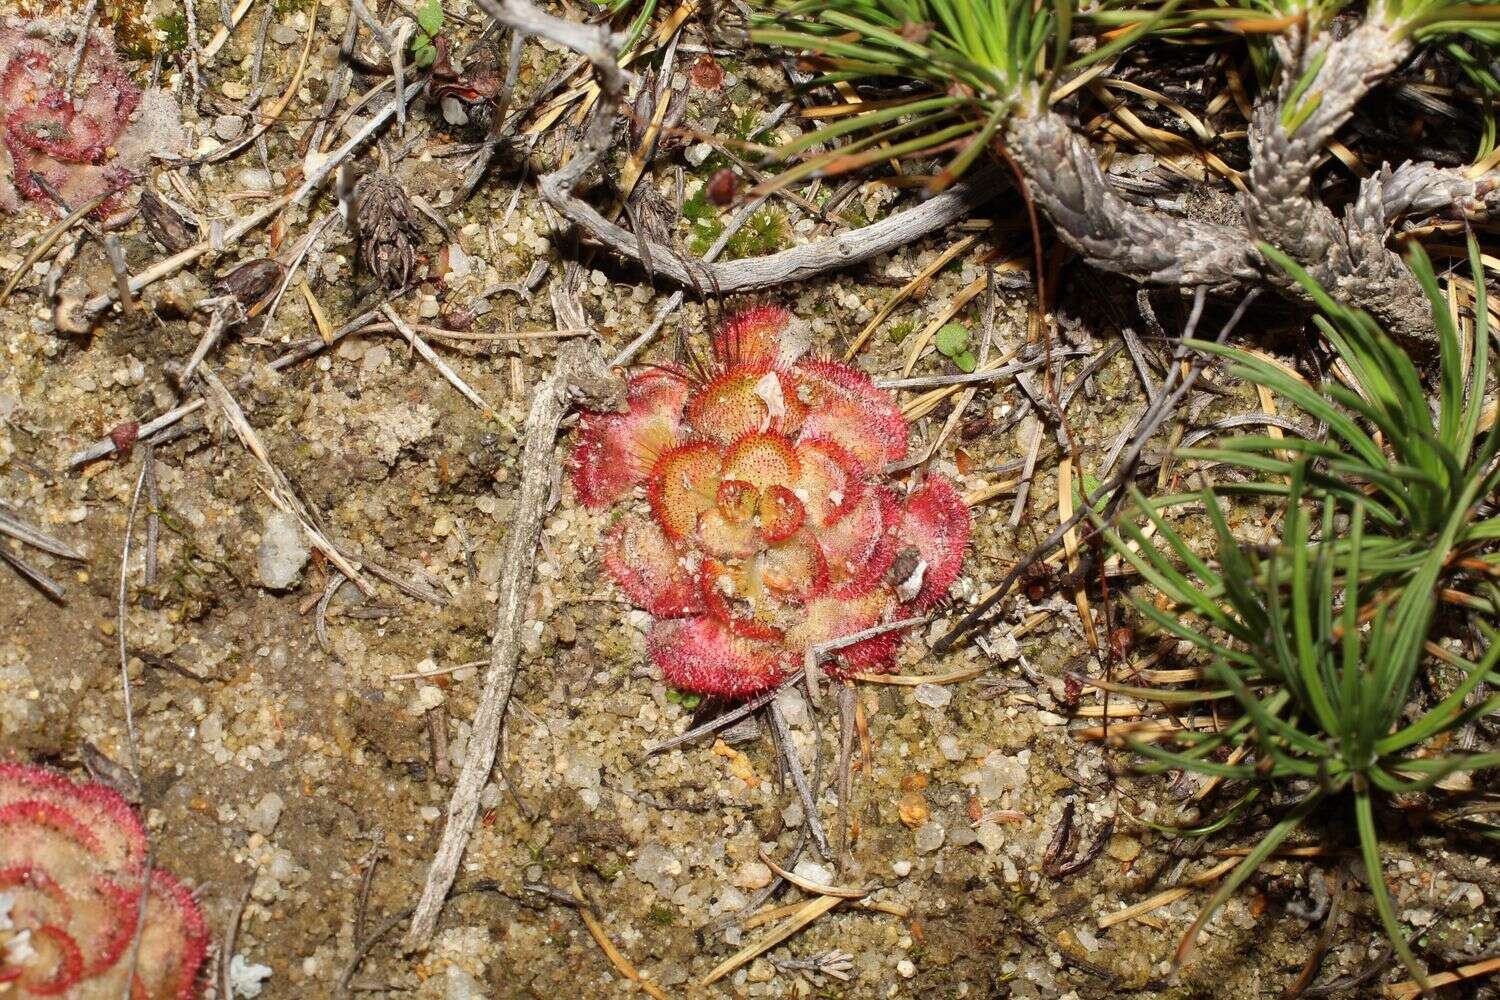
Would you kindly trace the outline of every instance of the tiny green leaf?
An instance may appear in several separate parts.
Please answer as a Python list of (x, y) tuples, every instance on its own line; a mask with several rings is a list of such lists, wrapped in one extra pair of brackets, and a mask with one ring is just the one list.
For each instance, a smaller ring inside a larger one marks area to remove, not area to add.
[(418, 24), (424, 34), (430, 37), (435, 37), (441, 30), (444, 24), (444, 17), (442, 0), (428, 0), (425, 4), (417, 10), (417, 18)]
[(977, 366), (977, 360), (970, 350), (965, 350), (951, 358), (955, 365), (964, 373), (970, 373), (974, 372)]
[(961, 354), (965, 353), (969, 337), (969, 332), (966, 327), (958, 323), (948, 323), (938, 330), (935, 340), (935, 345), (938, 351), (945, 356), (955, 359)]
[(437, 55), (437, 50), (431, 44), (416, 48), (414, 55), (414, 62), (417, 68), (425, 68), (431, 65), (435, 62)]

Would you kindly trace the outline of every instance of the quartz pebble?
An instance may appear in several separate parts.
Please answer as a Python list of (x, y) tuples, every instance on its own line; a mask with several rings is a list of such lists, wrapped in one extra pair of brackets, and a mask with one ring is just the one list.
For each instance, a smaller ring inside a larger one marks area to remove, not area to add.
[(733, 879), (733, 884), (740, 888), (750, 890), (758, 890), (771, 883), (772, 873), (768, 866), (758, 861), (752, 861), (742, 865), (737, 869)]
[(940, 848), (945, 840), (945, 831), (943, 826), (935, 821), (929, 821), (917, 829), (915, 835), (915, 842), (917, 850), (924, 853), (930, 853)]
[(226, 114), (218, 116), (215, 120), (213, 128), (214, 135), (221, 140), (228, 142), (237, 139), (243, 134), (245, 126), (245, 119), (238, 115)]
[(952, 694), (949, 688), (941, 685), (927, 684), (919, 684), (914, 691), (914, 696), (919, 703), (929, 708), (942, 708), (948, 705), (952, 699)]
[(283, 800), (275, 792), (265, 794), (246, 815), (246, 824), (252, 831), (269, 836), (274, 830), (278, 823), (284, 807)]
[(257, 552), (257, 567), (262, 586), (274, 590), (285, 589), (291, 585), (308, 560), (310, 553), (301, 525), (293, 515), (274, 509), (266, 515)]

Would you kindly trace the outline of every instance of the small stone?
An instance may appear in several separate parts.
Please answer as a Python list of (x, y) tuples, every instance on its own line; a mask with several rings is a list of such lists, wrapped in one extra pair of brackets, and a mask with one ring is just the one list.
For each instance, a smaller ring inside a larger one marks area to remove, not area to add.
[(249, 90), (245, 83), (230, 80), (223, 83), (220, 88), (224, 96), (232, 100), (242, 100), (248, 97)]
[(924, 795), (919, 791), (912, 791), (903, 795), (898, 804), (898, 815), (902, 823), (912, 829), (916, 829), (926, 823), (930, 815), (930, 809)]
[(769, 961), (759, 958), (752, 962), (747, 972), (746, 979), (751, 982), (770, 982), (775, 976), (775, 970)]
[(810, 714), (808, 705), (800, 690), (788, 686), (777, 695), (776, 702), (781, 709), (786, 722), (789, 726), (799, 728), (810, 725)]
[(273, 973), (273, 969), (267, 965), (252, 963), (246, 960), (242, 954), (236, 953), (231, 960), (229, 970), (229, 980), (234, 996), (248, 998), (252, 1000), (261, 994), (265, 982)]
[(575, 753), (570, 756), (564, 771), (564, 781), (572, 788), (598, 790), (601, 780), (600, 776), (601, 764), (597, 757), (586, 753)]
[(953, 847), (967, 847), (978, 842), (977, 832), (966, 823), (959, 823), (948, 837), (948, 844)]
[(915, 844), (918, 851), (924, 853), (930, 853), (939, 849), (943, 844), (945, 837), (944, 827), (936, 821), (929, 821), (917, 829), (915, 835)]
[(685, 158), (691, 166), (696, 167), (701, 166), (714, 152), (713, 146), (707, 143), (697, 143), (687, 149), (684, 154)]
[(964, 753), (956, 737), (952, 735), (944, 735), (938, 738), (938, 747), (944, 758), (951, 762), (957, 762), (964, 759)]
[(641, 881), (651, 885), (660, 893), (664, 895), (670, 894), (675, 888), (674, 878), (683, 872), (682, 864), (673, 853), (660, 843), (649, 840), (641, 849), (632, 871)]
[(420, 301), (418, 312), (419, 316), (424, 319), (430, 319), (437, 318), (440, 312), (439, 305), (435, 296), (429, 295), (423, 295)]
[(1142, 845), (1136, 838), (1122, 834), (1117, 834), (1110, 839), (1105, 851), (1114, 859), (1123, 862), (1133, 861), (1141, 853)]
[(939, 709), (948, 705), (952, 698), (952, 694), (948, 687), (934, 684), (919, 684), (914, 691), (914, 696), (919, 703), (927, 707)]
[(289, 25), (283, 24), (277, 24), (271, 28), (270, 37), (276, 44), (284, 46), (293, 44), (300, 40), (297, 31)]
[(251, 190), (265, 191), (270, 190), (273, 184), (273, 179), (269, 171), (259, 168), (243, 168), (236, 175), (237, 182), (244, 188)]
[(1004, 831), (999, 825), (993, 822), (987, 822), (980, 825), (975, 832), (978, 841), (987, 853), (995, 853), (1004, 845)]
[(217, 117), (213, 126), (213, 132), (216, 137), (226, 142), (232, 141), (239, 138), (243, 134), (245, 126), (245, 120), (241, 115), (225, 114)]
[(772, 873), (768, 866), (758, 861), (752, 861), (739, 866), (732, 879), (732, 884), (739, 888), (749, 890), (757, 890), (769, 885), (772, 879)]
[(910, 875), (912, 868), (911, 862), (906, 860), (900, 860), (892, 864), (892, 871), (897, 877), (904, 878)]
[(916, 968), (913, 962), (908, 959), (903, 959), (897, 963), (897, 972), (902, 978), (909, 979), (915, 976), (916, 972)]
[(284, 807), (283, 800), (275, 792), (265, 794), (246, 815), (246, 825), (251, 830), (267, 836), (273, 833)]
[(445, 971), (443, 1000), (486, 1000), (490, 995), (489, 989), (471, 974), (456, 965), (449, 965)]
[(289, 587), (309, 560), (310, 550), (301, 525), (293, 515), (275, 509), (266, 515), (257, 552), (257, 565), (261, 585), (267, 589), (280, 590)]
[(823, 865), (808, 859), (801, 859), (793, 869), (793, 873), (812, 882), (822, 885), (834, 885), (834, 873)]

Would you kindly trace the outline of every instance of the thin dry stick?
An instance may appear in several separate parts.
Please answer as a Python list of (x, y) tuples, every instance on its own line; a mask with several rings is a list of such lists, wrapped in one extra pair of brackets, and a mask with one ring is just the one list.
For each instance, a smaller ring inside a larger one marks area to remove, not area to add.
[(271, 461), (267, 450), (229, 390), (211, 369), (204, 367), (201, 376), (210, 396), (219, 407), (243, 444), (260, 463), (270, 485), (262, 487), (274, 505), (298, 519), (313, 546), (317, 548), (368, 597), (375, 596), (375, 589), (341, 551), (328, 540), (316, 523), (309, 508), (296, 493), (288, 479)]
[(636, 985), (655, 1000), (669, 1000), (669, 996), (659, 986), (643, 977), (635, 967), (615, 945), (599, 920), (591, 911), (587, 905), (580, 905), (576, 909), (589, 932), (609, 960), (622, 975)]
[[(152, 435), (176, 423), (200, 409), (206, 404), (206, 400), (201, 397), (177, 407), (139, 426), (137, 434), (137, 442), (143, 441)], [(65, 467), (71, 469), (111, 454), (119, 449), (113, 439), (106, 437), (68, 457), (65, 462)]]
[[(385, 124), (396, 112), (393, 104), (374, 114), (368, 122), (338, 150), (319, 162), (296, 192), (270, 201), (260, 209), (229, 227), (222, 236), (219, 247), (231, 245), (293, 203), (299, 202), (323, 185), (339, 164)], [(155, 282), (175, 274), (216, 248), (212, 240), (205, 240), (157, 263), (129, 281), (129, 290), (135, 294)], [(96, 316), (115, 302), (116, 294), (105, 292), (90, 299), (82, 306), (82, 312), (89, 317)], [(424, 84), (419, 82), (408, 87), (405, 93), (406, 100), (413, 98)]]
[(479, 6), (501, 25), (551, 40), (585, 56), (599, 75), (599, 99), (582, 148), (565, 166), (539, 179), (539, 188), (546, 201), (573, 224), (620, 255), (640, 262), (649, 257), (654, 269), (680, 285), (704, 293), (726, 294), (766, 289), (841, 269), (890, 251), (963, 218), (1004, 189), (1002, 172), (989, 167), (921, 204), (860, 229), (762, 257), (744, 259), (721, 265), (683, 258), (671, 249), (616, 225), (573, 192), (585, 175), (603, 160), (611, 146), (614, 122), (627, 77), (618, 64), (607, 27), (567, 21), (544, 13), (527, 0), (476, 0)]
[(569, 389), (580, 389), (591, 404), (606, 410), (618, 405), (623, 389), (619, 380), (612, 377), (599, 358), (577, 343), (565, 344), (552, 373), (537, 386), (523, 431), (522, 479), (515, 513), (506, 535), (505, 571), (498, 584), (496, 629), (483, 691), (473, 721), (469, 750), (450, 801), (446, 824), (406, 937), (408, 947), (423, 948), (431, 936), (477, 818), (479, 795), (493, 767), (505, 713), (516, 677), (526, 610), (537, 556), (536, 547), (552, 482), (554, 441), (566, 409)]
[(93, 29), (97, 13), (98, 0), (89, 0), (83, 16), (83, 26), (79, 33), (71, 60), (67, 70), (63, 92), (66, 97), (72, 98), (78, 75), (83, 63), (88, 42)]
[(804, 814), (804, 821), (818, 851), (826, 859), (832, 860), (833, 856), (827, 837), (817, 814), (817, 805), (779, 703), (773, 699), (767, 707), (773, 731), (795, 788), (802, 803)]
[(86, 561), (87, 557), (79, 550), (61, 539), (38, 528), (10, 512), (7, 506), (0, 502), (0, 532), (41, 550), (60, 557), (76, 561)]
[(409, 344), (467, 399), (486, 414), (492, 414), (497, 411), (434, 351), (396, 312), (389, 303), (381, 305), (381, 311), (407, 340)]
[(740, 966), (784, 941), (829, 911), (847, 901), (843, 896), (817, 896), (808, 902), (788, 921), (774, 930), (766, 937), (745, 947), (715, 968), (702, 980), (700, 985), (707, 986), (731, 973)]
[[(1127, 493), (1123, 487), (1133, 479), (1145, 445), (1195, 383), (1210, 358), (1205, 354), (1196, 358), (1177, 385), (1171, 381), (1181, 369), (1179, 362), (1185, 359), (1187, 348), (1180, 347), (1161, 396), (1145, 413), (1118, 472), (1090, 493), (1075, 513), (1061, 524), (1038, 546), (1012, 567), (998, 587), (932, 646), (933, 654), (942, 655), (959, 639), (980, 624), (996, 604), (1003, 600), (1023, 572), (1031, 565), (1047, 556), (1061, 544), (1067, 533), (1092, 514), (1100, 499), (1109, 498), (1101, 515), (1106, 521), (1115, 514)], [(1252, 289), (1244, 296), (1215, 339), (1220, 342), (1234, 329), (1259, 294), (1259, 289)], [(1195, 292), (1194, 306), (1184, 333), (1184, 339), (1189, 339), (1195, 330), (1206, 299), (1206, 289), (1200, 285)]]
[[(120, 573), (117, 595), (117, 620), (116, 627), (123, 707), (131, 773), (135, 786), (142, 789), (142, 811), (147, 807), (140, 766), (139, 743), (134, 724), (133, 704), (128, 667), (129, 657), (127, 643), (127, 591), (131, 543), (134, 524), (147, 477), (147, 463), (143, 461), (129, 507), (122, 544)], [(139, 899), (127, 966), (126, 984), (134, 981), (151, 881), (152, 855), (149, 844), (142, 872)], [(132, 989), (127, 985), (123, 1000), (131, 1000)]]

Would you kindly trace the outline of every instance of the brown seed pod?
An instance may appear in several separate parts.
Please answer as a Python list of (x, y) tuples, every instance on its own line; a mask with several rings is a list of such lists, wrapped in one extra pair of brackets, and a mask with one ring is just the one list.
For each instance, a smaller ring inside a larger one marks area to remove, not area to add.
[(196, 233), (191, 225), (176, 211), (147, 187), (143, 187), (139, 205), (142, 218), (148, 231), (159, 244), (170, 253), (178, 253), (197, 242)]
[(139, 435), (140, 423), (132, 420), (121, 423), (111, 430), (108, 435), (117, 450), (123, 455), (128, 456)]
[(403, 288), (412, 281), (416, 267), (416, 244), (419, 236), (413, 207), (401, 183), (388, 172), (377, 170), (362, 177), (354, 187), (352, 224), (359, 246), (360, 261), (389, 291)]
[(692, 83), (697, 87), (713, 91), (717, 91), (721, 89), (724, 83), (725, 73), (722, 65), (709, 54), (704, 54), (695, 61), (688, 72)]
[(223, 294), (233, 295), (243, 309), (250, 310), (271, 296), (284, 280), (286, 267), (274, 259), (258, 258), (239, 265), (215, 282), (215, 289)]
[(738, 177), (731, 168), (724, 168), (714, 173), (707, 186), (707, 196), (710, 202), (721, 207), (730, 205), (735, 200), (738, 189)]

